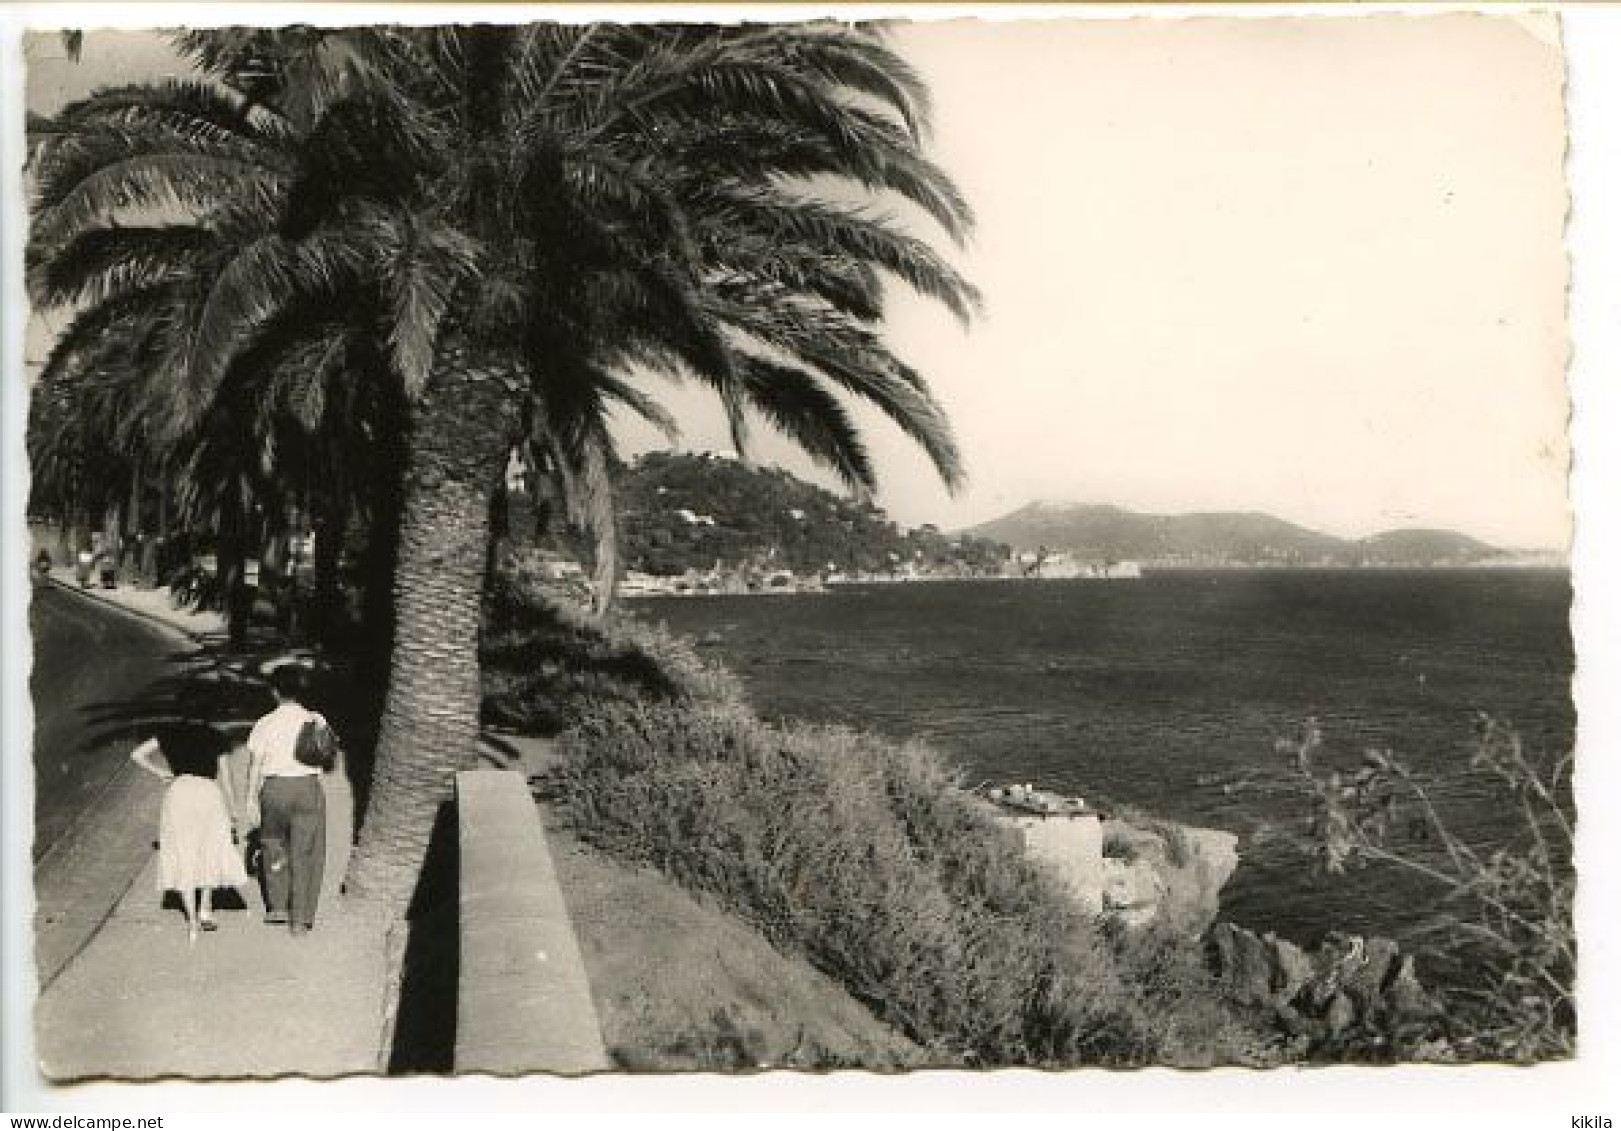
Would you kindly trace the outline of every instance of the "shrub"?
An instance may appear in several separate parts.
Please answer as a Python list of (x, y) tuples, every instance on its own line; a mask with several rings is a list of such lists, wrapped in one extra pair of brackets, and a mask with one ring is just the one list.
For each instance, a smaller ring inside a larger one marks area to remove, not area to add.
[(608, 701), (679, 700), (712, 703), (742, 703), (741, 685), (728, 671), (703, 659), (686, 643), (659, 626), (649, 626), (624, 615), (597, 620), (563, 596), (517, 570), (498, 570), (485, 610), (486, 627), (480, 648), (484, 686), (483, 721), (528, 733), (554, 735), (560, 732), (583, 704)]
[(1332, 874), (1373, 863), (1401, 870), (1436, 886), (1441, 911), (1428, 931), (1432, 954), (1452, 969), (1470, 971), (1469, 979), (1436, 987), (1447, 1001), (1450, 1024), (1444, 1033), (1419, 1036), (1428, 1057), (1527, 1061), (1573, 1055), (1576, 1030), (1573, 829), (1569, 754), (1540, 770), (1512, 727), (1486, 714), (1477, 715), (1469, 768), (1494, 780), (1507, 800), (1509, 827), (1500, 846), (1488, 849), (1468, 843), (1453, 830), (1432, 799), (1431, 787), (1388, 750), (1369, 750), (1355, 767), (1330, 765), (1315, 720), (1298, 739), (1279, 744), (1292, 757), (1312, 815), (1309, 843), (1321, 867)]
[(738, 703), (704, 704), (599, 700), (563, 735), (564, 762), (543, 786), (583, 838), (615, 856), (656, 866), (689, 888), (708, 893), (765, 932), (783, 950), (800, 953), (944, 1063), (1041, 1065), (1252, 1062), (1267, 1055), (1264, 1044), (1222, 1007), (1188, 940), (1110, 938), (1060, 893), (1051, 877), (1027, 860), (1014, 835), (957, 786), (956, 775), (922, 746), (892, 744), (838, 727), (764, 725)]
[(1166, 863), (1172, 868), (1185, 868), (1192, 862), (1194, 852), (1185, 826), (1151, 815), (1136, 807), (1128, 805), (1109, 805), (1109, 811), (1114, 819), (1105, 823), (1103, 850), (1105, 857), (1119, 859), (1129, 864), (1136, 859), (1142, 843), (1141, 832), (1153, 833), (1164, 846)]

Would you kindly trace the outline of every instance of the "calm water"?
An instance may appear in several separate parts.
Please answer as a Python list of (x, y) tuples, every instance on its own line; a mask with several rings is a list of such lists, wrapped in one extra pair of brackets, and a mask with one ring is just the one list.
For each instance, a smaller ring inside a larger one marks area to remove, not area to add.
[(1538, 756), (1558, 755), (1573, 742), (1568, 572), (1528, 570), (1167, 572), (1132, 582), (973, 582), (861, 587), (799, 597), (658, 599), (635, 602), (639, 614), (696, 637), (743, 678), (761, 714), (840, 722), (927, 741), (962, 764), (970, 780), (1025, 781), (1241, 833), (1244, 862), (1223, 897), (1230, 918), (1309, 941), (1327, 927), (1404, 934), (1434, 900), (1401, 877), (1375, 872), (1323, 880), (1277, 831), (1304, 827), (1303, 802), (1236, 783), (1283, 781), (1291, 764), (1273, 745), (1315, 716), (1331, 748), (1349, 752), (1385, 745), (1435, 780), (1445, 813), (1478, 841), (1490, 841), (1502, 825), (1503, 801), (1466, 765), (1474, 711), (1488, 710), (1513, 722)]

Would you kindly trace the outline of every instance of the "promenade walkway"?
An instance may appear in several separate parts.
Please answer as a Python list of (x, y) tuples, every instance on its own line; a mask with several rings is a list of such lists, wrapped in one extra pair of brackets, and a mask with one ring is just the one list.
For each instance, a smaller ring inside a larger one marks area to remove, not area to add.
[[(136, 878), (109, 911), (73, 897), (70, 866), (38, 873), (40, 907), (60, 908), (80, 925), (71, 942), (41, 955), (42, 986), (35, 1013), (36, 1057), (43, 1076), (54, 1081), (102, 1078), (338, 1076), (384, 1068), (392, 965), (387, 923), (344, 902), (338, 892), (351, 842), (352, 800), (347, 777), (341, 771), (326, 775), (328, 826), (325, 888), (315, 932), (301, 938), (262, 923), (262, 903), (255, 885), (243, 893), (245, 906), (215, 912), (221, 928), (188, 945), (183, 915), (156, 888), (157, 789), (142, 787), (140, 771), (132, 767), (85, 820), (86, 836), (115, 842), (117, 852), (142, 854), (122, 863)], [(166, 591), (133, 588), (80, 590), (64, 569), (54, 577), (82, 595), (202, 641), (224, 632), (218, 615), (173, 609)], [(142, 837), (129, 832), (143, 822), (151, 831)]]

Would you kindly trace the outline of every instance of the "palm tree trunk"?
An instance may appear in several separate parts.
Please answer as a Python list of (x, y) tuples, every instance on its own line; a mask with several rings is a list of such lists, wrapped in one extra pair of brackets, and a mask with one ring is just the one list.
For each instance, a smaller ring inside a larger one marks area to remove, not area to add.
[(159, 538), (149, 532), (142, 538), (140, 569), (143, 588), (155, 588), (160, 582), (159, 553)]
[(157, 522), (157, 536), (154, 542), (154, 576), (158, 585), (164, 585), (168, 580), (168, 575), (177, 564), (171, 547), (170, 512), (170, 501), (171, 487), (168, 468), (166, 464), (160, 468)]
[(138, 454), (133, 462), (128, 522), (133, 541), (131, 567), (141, 588), (151, 588), (157, 583), (151, 552), (153, 538), (145, 520), (144, 494), (145, 490), (143, 462)]
[(228, 642), (235, 649), (246, 644), (252, 604), (246, 586), (246, 540), (240, 528), (241, 519), (238, 515), (228, 514), (224, 518), (218, 535), (216, 554), (216, 575), (223, 613), (226, 621)]
[(59, 563), (71, 567), (77, 548), (75, 532), (74, 506), (70, 503), (66, 503), (61, 506), (58, 519), (57, 556)]
[(332, 640), (344, 605), (339, 573), (340, 557), (346, 523), (342, 494), (336, 490), (324, 490), (316, 493), (312, 501), (313, 556), (312, 561), (312, 629), (315, 639), (324, 643)]
[(103, 523), (103, 550), (105, 555), (103, 569), (104, 577), (110, 565), (112, 575), (117, 576), (122, 564), (123, 545), (122, 532), (122, 506), (120, 501), (108, 502), (104, 512)]
[[(257, 595), (267, 600), (273, 610), (273, 619), (278, 633), (285, 644), (288, 627), (288, 615), (285, 566), (287, 557), (285, 535), (274, 525), (264, 535), (260, 544)], [(285, 525), (285, 515), (277, 519), (277, 526)]]
[(412, 415), (394, 585), (394, 641), (368, 806), (347, 882), (351, 897), (403, 913), (414, 891), (438, 812), (450, 795), (455, 771), (476, 765), (480, 704), (478, 640), (493, 494), (501, 480), (517, 424), (516, 400), (504, 384), (505, 368), (478, 362), (460, 347), (443, 350), (433, 381)]
[(157, 532), (160, 539), (166, 539), (170, 536), (169, 521), (169, 507), (171, 488), (167, 466), (160, 471)]

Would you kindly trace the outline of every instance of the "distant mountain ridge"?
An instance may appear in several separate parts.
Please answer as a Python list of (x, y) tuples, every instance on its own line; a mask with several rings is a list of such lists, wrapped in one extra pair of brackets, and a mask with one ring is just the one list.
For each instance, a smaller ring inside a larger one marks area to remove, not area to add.
[(1111, 505), (1034, 502), (999, 518), (966, 529), (968, 534), (1006, 543), (1019, 550), (1063, 550), (1083, 560), (1232, 565), (1296, 564), (1341, 565), (1413, 565), (1470, 564), (1504, 556), (1502, 551), (1466, 535), (1448, 530), (1406, 529), (1388, 531), (1361, 539), (1342, 539), (1258, 512), (1207, 512), (1176, 515), (1146, 514)]

